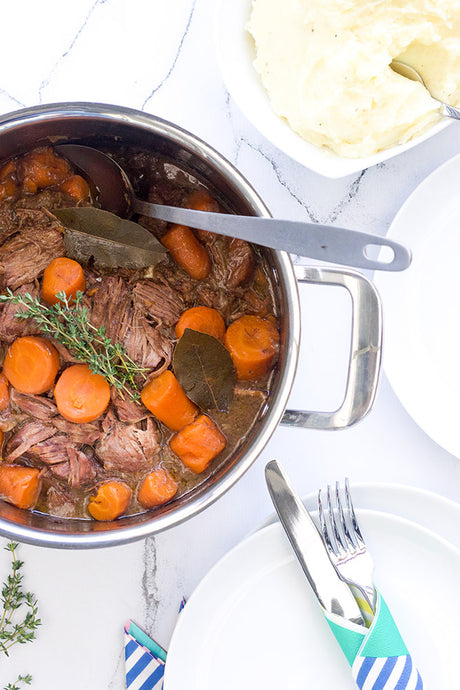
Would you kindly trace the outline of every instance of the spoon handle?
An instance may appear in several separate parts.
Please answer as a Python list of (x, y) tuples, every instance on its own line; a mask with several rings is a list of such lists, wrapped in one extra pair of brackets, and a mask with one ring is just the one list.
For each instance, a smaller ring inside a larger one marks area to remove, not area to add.
[[(411, 253), (409, 249), (393, 240), (363, 232), (315, 223), (249, 216), (240, 216), (229, 214), (213, 213), (149, 203), (136, 199), (134, 203), (134, 212), (166, 221), (241, 239), (267, 247), (319, 260), (371, 270), (401, 271), (407, 268), (411, 261)], [(367, 253), (371, 247), (389, 248), (389, 257), (384, 259), (371, 259)]]

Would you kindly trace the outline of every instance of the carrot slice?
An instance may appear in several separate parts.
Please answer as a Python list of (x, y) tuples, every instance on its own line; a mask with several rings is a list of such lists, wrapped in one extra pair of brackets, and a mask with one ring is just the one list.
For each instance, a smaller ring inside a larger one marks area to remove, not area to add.
[(177, 484), (166, 469), (160, 468), (149, 473), (145, 478), (141, 484), (138, 491), (138, 501), (144, 508), (149, 509), (163, 504), (172, 499), (177, 492), (178, 488)]
[(4, 164), (0, 170), (0, 180), (5, 180), (6, 178), (14, 176), (16, 172), (16, 163), (15, 159), (10, 159), (5, 165)]
[(107, 381), (103, 376), (93, 373), (86, 364), (75, 364), (64, 370), (57, 382), (54, 391), (55, 400), (59, 413), (67, 420), (77, 423), (86, 423), (97, 419), (105, 410), (110, 401), (110, 387)]
[(98, 488), (96, 495), (89, 498), (88, 506), (88, 510), (92, 517), (99, 521), (108, 521), (113, 520), (122, 515), (127, 509), (131, 500), (132, 492), (129, 486), (122, 482), (113, 480), (102, 485)]
[(9, 405), (9, 392), (8, 381), (6, 377), (3, 373), (0, 373), (0, 411), (5, 410)]
[(215, 423), (206, 415), (200, 415), (196, 420), (179, 431), (170, 441), (170, 447), (176, 455), (180, 458), (184, 465), (196, 473), (200, 473), (204, 471), (215, 457), (226, 447), (226, 439)]
[(35, 193), (38, 189), (61, 184), (69, 176), (70, 172), (69, 164), (62, 158), (56, 154), (51, 147), (42, 147), (32, 151), (21, 158), (18, 162), (18, 175), (22, 183), (24, 191), (28, 193)]
[(222, 341), (225, 334), (225, 323), (218, 311), (213, 308), (205, 306), (193, 307), (183, 312), (175, 327), (175, 334), (177, 338), (181, 338), (186, 328), (210, 335)]
[(60, 292), (64, 292), (69, 301), (74, 299), (77, 291), (84, 292), (86, 285), (85, 278), (82, 266), (77, 261), (64, 257), (58, 257), (51, 262), (45, 270), (43, 276), (41, 296), (48, 304), (54, 304), (60, 301), (56, 295)]
[(172, 371), (167, 370), (150, 381), (144, 388), (141, 393), (141, 398), (146, 408), (153, 413), (155, 417), (173, 431), (177, 431), (193, 421), (198, 416), (198, 407), (189, 399)]
[(17, 339), (11, 344), (6, 354), (2, 371), (12, 386), (22, 393), (33, 394), (40, 394), (49, 390), (52, 386), (60, 367), (59, 356), (55, 347), (47, 339), (37, 336), (27, 336)]
[[(218, 204), (215, 199), (213, 199), (207, 190), (201, 189), (197, 189), (190, 194), (186, 202), (186, 206), (191, 209), (210, 212), (219, 212), (220, 209)], [(195, 229), (194, 233), (198, 239), (205, 244), (212, 243), (217, 236), (214, 232), (199, 229)]]
[(279, 348), (279, 334), (272, 318), (264, 318), (259, 316), (245, 315), (236, 320), (228, 327), (224, 340), (224, 344), (229, 351), (233, 361), (239, 380), (251, 380), (256, 379), (266, 374), (273, 365)]
[(162, 237), (162, 243), (166, 246), (174, 260), (193, 278), (200, 281), (209, 275), (211, 268), (211, 263), (209, 255), (206, 248), (199, 242), (189, 227), (179, 225), (175, 225)]
[(72, 175), (59, 185), (59, 189), (63, 191), (76, 199), (80, 201), (89, 201), (90, 192), (89, 185), (83, 177), (79, 175)]
[(189, 196), (186, 203), (187, 207), (195, 210), (199, 210), (209, 212), (219, 212), (219, 206), (216, 200), (211, 196), (207, 190), (201, 189), (197, 189), (192, 192)]
[(36, 468), (25, 467), (17, 465), (5, 465), (0, 465), (0, 497), (18, 507), (24, 509), (33, 508), (38, 500), (41, 488), (41, 480), (39, 476), (40, 469)]

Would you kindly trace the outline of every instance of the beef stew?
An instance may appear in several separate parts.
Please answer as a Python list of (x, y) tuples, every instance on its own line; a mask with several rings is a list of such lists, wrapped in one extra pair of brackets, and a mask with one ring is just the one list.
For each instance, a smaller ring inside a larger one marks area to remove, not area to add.
[[(28, 339), (45, 340), (58, 356), (57, 384), (44, 391), (25, 390), (13, 385), (11, 371), (2, 384), (6, 392), (2, 398), (0, 381), (0, 429), (3, 431), (2, 465), (0, 466), (0, 495), (19, 506), (8, 492), (8, 480), (2, 487), (1, 467), (17, 466), (33, 470), (28, 508), (56, 516), (108, 520), (126, 514), (153, 509), (190, 491), (232, 458), (267, 404), (273, 368), (277, 364), (277, 301), (264, 259), (248, 243), (142, 217), (137, 220), (151, 231), (170, 251), (160, 263), (141, 271), (122, 269), (113, 272), (89, 262), (83, 266), (84, 290), (65, 290), (53, 308), (80, 309), (93, 329), (137, 367), (128, 385), (110, 386), (109, 397), (101, 413), (80, 420), (61, 402), (59, 390), (62, 389), (67, 403), (69, 385), (60, 384), (64, 376), (80, 381), (82, 354), (47, 332), (33, 318), (17, 318), (28, 307), (22, 301), (43, 305), (45, 273), (54, 262), (65, 257), (61, 225), (53, 214), (53, 208), (98, 204), (92, 188), (47, 146), (6, 162), (0, 171), (0, 293), (17, 298), (0, 304), (0, 362), (9, 361), (12, 346)], [(127, 171), (138, 195), (154, 202), (226, 211), (225, 202), (172, 162), (146, 151), (116, 150), (111, 153)], [(203, 353), (218, 352), (213, 362), (197, 369), (206, 378), (209, 365), (220, 370), (233, 361), (239, 378), (232, 379), (229, 404), (204, 405), (193, 398), (196, 380), (186, 390), (182, 373), (196, 365)], [(183, 316), (198, 308), (216, 313), (226, 331), (209, 331), (209, 318), (204, 325), (192, 319), (181, 335), (175, 332)], [(238, 341), (245, 365), (225, 347), (228, 326), (238, 324), (242, 319), (252, 319), (251, 328), (243, 328)], [(196, 357), (175, 361), (179, 343), (196, 334), (189, 347)], [(180, 420), (176, 425), (157, 408), (160, 398), (166, 402), (160, 407)], [(85, 385), (93, 383), (97, 374), (86, 376)], [(177, 414), (189, 404), (189, 415), (184, 417)]]

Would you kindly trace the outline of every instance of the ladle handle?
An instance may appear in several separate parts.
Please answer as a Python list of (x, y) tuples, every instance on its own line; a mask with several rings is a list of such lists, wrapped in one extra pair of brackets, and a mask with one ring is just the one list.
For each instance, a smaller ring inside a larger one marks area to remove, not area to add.
[[(169, 222), (188, 226), (246, 240), (269, 248), (286, 251), (297, 255), (368, 270), (402, 271), (411, 264), (411, 251), (393, 240), (367, 233), (332, 226), (300, 221), (282, 220), (270, 218), (206, 212), (149, 203), (135, 199), (133, 210), (137, 213)], [(375, 246), (389, 248), (389, 259), (373, 259), (368, 256), (369, 249)]]
[(363, 418), (371, 409), (376, 393), (380, 368), (382, 344), (382, 313), (380, 297), (376, 289), (370, 281), (359, 273), (354, 271), (300, 266), (294, 266), (296, 277), (301, 282), (341, 286), (348, 290), (352, 301), (352, 329), (348, 375), (344, 400), (339, 408), (332, 412), (317, 412), (286, 410), (281, 422), (282, 425), (329, 430), (336, 430), (351, 426)]

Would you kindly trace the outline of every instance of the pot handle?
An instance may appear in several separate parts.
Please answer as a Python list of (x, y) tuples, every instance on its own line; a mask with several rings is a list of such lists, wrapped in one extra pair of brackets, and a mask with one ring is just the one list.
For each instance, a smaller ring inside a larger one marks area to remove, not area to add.
[(299, 266), (293, 266), (297, 279), (301, 282), (341, 286), (347, 289), (352, 299), (352, 326), (350, 356), (345, 396), (341, 406), (334, 412), (317, 412), (286, 410), (280, 424), (289, 426), (330, 430), (335, 430), (349, 427), (364, 417), (371, 409), (375, 396), (378, 382), (381, 358), (382, 338), (382, 313), (380, 297), (374, 285), (363, 275), (353, 270)]

